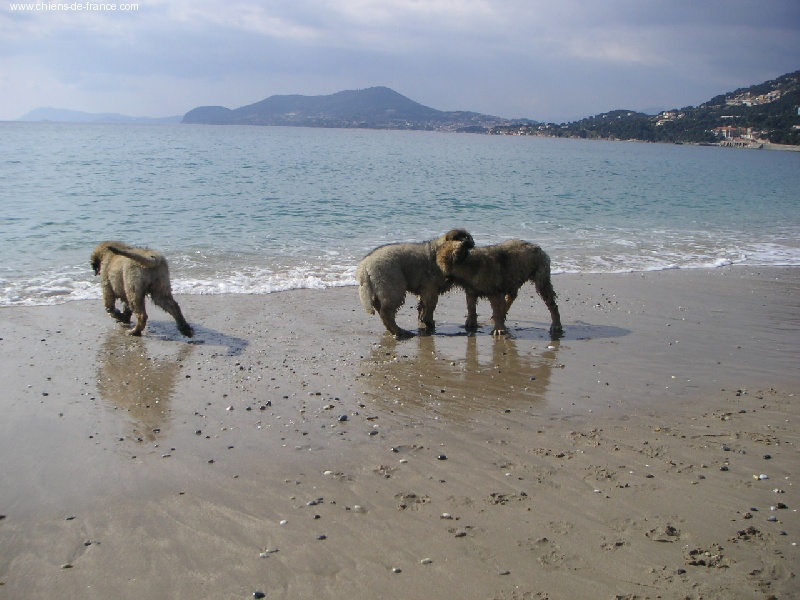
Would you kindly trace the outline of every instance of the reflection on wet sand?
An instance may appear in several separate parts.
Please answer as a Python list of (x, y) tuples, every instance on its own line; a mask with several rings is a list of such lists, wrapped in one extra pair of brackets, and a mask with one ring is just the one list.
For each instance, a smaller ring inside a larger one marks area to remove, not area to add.
[(560, 341), (539, 342), (535, 345), (508, 337), (494, 338), (490, 336), (454, 336), (444, 337), (433, 335), (400, 342), (385, 335), (364, 361), (365, 376), (362, 380), (366, 393), (387, 404), (404, 407), (411, 411), (433, 405), (438, 409), (454, 416), (475, 409), (512, 408), (508, 405), (520, 402), (541, 402), (549, 385), (553, 368), (559, 368), (556, 359)]
[(114, 330), (109, 332), (98, 354), (97, 369), (98, 390), (101, 396), (112, 408), (124, 410), (128, 415), (134, 427), (134, 434), (144, 440), (154, 441), (167, 423), (170, 402), (181, 370), (181, 365), (193, 351), (195, 345), (187, 344), (170, 345), (173, 354), (157, 356), (149, 347), (154, 343), (146, 338), (135, 338)]

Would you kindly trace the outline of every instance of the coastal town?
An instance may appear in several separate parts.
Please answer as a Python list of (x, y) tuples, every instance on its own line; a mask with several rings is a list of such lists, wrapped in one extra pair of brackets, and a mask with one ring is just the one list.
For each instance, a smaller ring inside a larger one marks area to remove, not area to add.
[(503, 135), (536, 136), (698, 144), (737, 148), (755, 148), (778, 147), (792, 149), (800, 147), (800, 72), (795, 72), (773, 81), (718, 97), (697, 107), (668, 110), (653, 115), (627, 110), (611, 111), (574, 122), (561, 124), (525, 122), (499, 124), (489, 129), (488, 134)]

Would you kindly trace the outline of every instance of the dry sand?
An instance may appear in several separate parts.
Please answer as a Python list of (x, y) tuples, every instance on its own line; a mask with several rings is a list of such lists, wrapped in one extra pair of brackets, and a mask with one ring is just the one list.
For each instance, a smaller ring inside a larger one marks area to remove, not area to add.
[[(440, 299), (437, 334), (397, 343), (384, 333), (379, 317), (363, 314), (354, 288), (286, 292), (263, 296), (190, 296), (178, 298), (197, 336), (188, 344), (166, 314), (154, 308), (144, 338), (131, 338), (104, 313), (100, 300), (48, 307), (0, 308), (0, 598), (246, 599), (261, 591), (268, 598), (367, 599), (800, 598), (800, 525), (798, 368), (800, 361), (800, 269), (734, 269), (554, 277), (567, 335), (555, 343), (547, 338), (546, 309), (527, 285), (508, 318), (513, 337), (493, 339), (486, 325), (476, 337), (463, 334), (464, 300), (459, 292)], [(410, 328), (415, 314), (411, 298), (397, 320)]]

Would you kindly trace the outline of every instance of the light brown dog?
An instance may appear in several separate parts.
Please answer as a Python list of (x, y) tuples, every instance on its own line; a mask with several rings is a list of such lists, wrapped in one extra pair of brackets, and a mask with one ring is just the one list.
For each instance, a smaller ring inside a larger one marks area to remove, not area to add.
[[(193, 337), (193, 330), (183, 317), (179, 306), (172, 295), (168, 265), (164, 255), (150, 249), (133, 247), (121, 242), (113, 241), (99, 243), (91, 255), (91, 265), (96, 275), (100, 275), (105, 307), (106, 311), (115, 319), (126, 324), (130, 324), (132, 314), (136, 314), (137, 322), (130, 334), (138, 337), (146, 326), (148, 316), (145, 307), (145, 296), (150, 295), (154, 303), (174, 318), (181, 333), (188, 337)], [(124, 309), (121, 313), (116, 307), (117, 298), (122, 302)]]
[(418, 243), (405, 243), (384, 245), (375, 249), (362, 260), (358, 267), (359, 295), (364, 309), (370, 314), (378, 312), (387, 330), (398, 338), (413, 337), (412, 333), (399, 327), (396, 322), (396, 313), (403, 304), (407, 291), (419, 296), (418, 317), (420, 324), (428, 333), (436, 327), (433, 317), (439, 295), (449, 290), (452, 284), (436, 265), (436, 251), (448, 241), (456, 241), (466, 249), (475, 246), (472, 237), (465, 229), (455, 229), (434, 240)]
[(551, 281), (550, 257), (537, 245), (520, 240), (510, 240), (493, 246), (471, 248), (459, 241), (448, 241), (440, 247), (437, 253), (437, 263), (444, 274), (465, 290), (468, 313), (465, 328), (473, 331), (478, 328), (476, 307), (478, 298), (487, 298), (492, 306), (493, 335), (503, 335), (507, 333), (505, 321), (509, 309), (516, 298), (519, 290), (527, 282), (532, 280), (538, 293), (548, 307), (551, 317), (550, 335), (554, 339), (564, 335), (555, 294)]

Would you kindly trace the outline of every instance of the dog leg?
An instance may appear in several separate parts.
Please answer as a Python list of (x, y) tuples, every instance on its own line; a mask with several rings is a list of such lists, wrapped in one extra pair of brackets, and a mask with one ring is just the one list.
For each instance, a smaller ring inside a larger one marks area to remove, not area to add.
[(465, 324), (465, 329), (468, 331), (476, 331), (478, 327), (477, 308), (478, 296), (471, 292), (465, 291), (467, 307), (467, 318)]
[(387, 330), (398, 339), (405, 339), (413, 337), (414, 333), (400, 328), (396, 323), (395, 316), (396, 318), (396, 310), (389, 310), (384, 307), (379, 310), (379, 314)]
[(547, 305), (551, 315), (551, 326), (549, 332), (552, 340), (563, 338), (564, 332), (561, 322), (559, 310), (557, 305), (554, 301)]
[(506, 305), (504, 318), (506, 317), (511, 306), (516, 299), (518, 294), (518, 290), (516, 291), (510, 292), (505, 295), (505, 301)]
[(146, 312), (142, 309), (141, 311), (136, 313), (137, 321), (135, 327), (129, 331), (129, 335), (134, 336), (141, 336), (142, 332), (146, 325), (148, 317)]
[(136, 324), (134, 328), (129, 331), (129, 335), (136, 336), (140, 336), (146, 325), (148, 318), (147, 312), (146, 311), (144, 297), (140, 300), (134, 301), (131, 305), (133, 312), (136, 316)]
[(155, 303), (173, 317), (177, 325), (180, 332), (187, 337), (193, 337), (194, 332), (190, 325), (186, 321), (182, 314), (180, 307), (173, 297), (170, 296), (165, 298), (159, 298), (159, 300)]
[(545, 276), (535, 278), (534, 281), (537, 292), (545, 303), (551, 315), (551, 325), (549, 332), (552, 339), (557, 339), (563, 336), (564, 332), (561, 322), (559, 309), (556, 300), (557, 296), (554, 289), (548, 272)]
[(103, 294), (105, 310), (110, 316), (116, 320), (124, 323), (129, 322), (130, 316), (127, 317), (128, 321), (126, 321), (127, 305), (126, 305), (126, 313), (120, 312), (116, 307), (116, 302), (117, 298), (110, 286), (103, 286)]
[(435, 329), (435, 322), (433, 317), (435, 309), (438, 303), (438, 295), (437, 290), (431, 291), (423, 291), (420, 295), (420, 300), (418, 304), (418, 320), (421, 327), (428, 333), (432, 333)]
[(507, 307), (504, 294), (501, 294), (493, 295), (488, 297), (493, 311), (492, 319), (494, 324), (494, 328), (492, 334), (496, 336), (506, 335), (507, 331), (505, 325), (505, 316), (507, 312)]
[(127, 303), (124, 303), (124, 310), (120, 313), (120, 317), (119, 319), (122, 323), (126, 324), (130, 324), (133, 312)]

